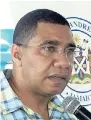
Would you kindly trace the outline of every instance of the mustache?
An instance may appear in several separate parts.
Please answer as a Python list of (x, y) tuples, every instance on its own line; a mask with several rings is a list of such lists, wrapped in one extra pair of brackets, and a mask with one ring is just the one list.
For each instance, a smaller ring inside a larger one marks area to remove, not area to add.
[(56, 75), (65, 76), (69, 76), (69, 70), (63, 69), (59, 71), (57, 70), (50, 72), (49, 75)]

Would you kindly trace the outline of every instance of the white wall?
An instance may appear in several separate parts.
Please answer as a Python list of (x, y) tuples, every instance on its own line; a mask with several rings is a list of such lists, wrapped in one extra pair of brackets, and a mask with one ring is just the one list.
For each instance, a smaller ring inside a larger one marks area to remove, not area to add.
[(54, 10), (58, 12), (64, 16), (67, 17), (71, 16), (75, 16), (83, 18), (88, 20), (89, 22), (91, 19), (91, 1), (85, 0), (87, 1), (77, 0), (73, 1), (67, 0), (68, 1), (56, 0), (58, 1), (50, 0), (1, 0), (0, 3), (1, 7), (0, 5), (0, 13), (2, 17), (0, 18), (1, 20), (0, 19), (1, 23), (0, 21), (0, 27), (6, 27), (6, 26), (10, 28), (11, 26), (11, 28), (15, 26), (17, 22), (23, 15), (32, 10), (39, 8), (48, 8)]

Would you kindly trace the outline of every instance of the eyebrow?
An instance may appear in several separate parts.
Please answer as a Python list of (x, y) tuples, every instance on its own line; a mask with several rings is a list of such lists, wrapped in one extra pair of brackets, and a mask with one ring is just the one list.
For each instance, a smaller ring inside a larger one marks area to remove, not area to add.
[(55, 40), (45, 40), (44, 43), (40, 44), (43, 45), (49, 44), (52, 45), (56, 45), (56, 46), (60, 44), (59, 41)]
[(67, 46), (67, 48), (72, 47), (76, 48), (76, 47), (75, 43), (69, 43)]
[[(57, 46), (60, 45), (60, 42), (56, 40), (45, 40), (44, 43), (40, 44), (43, 45), (44, 45), (48, 44)], [(76, 46), (74, 42), (72, 43), (67, 43), (69, 44), (65, 47), (69, 48), (67, 47), (72, 47), (76, 48)]]

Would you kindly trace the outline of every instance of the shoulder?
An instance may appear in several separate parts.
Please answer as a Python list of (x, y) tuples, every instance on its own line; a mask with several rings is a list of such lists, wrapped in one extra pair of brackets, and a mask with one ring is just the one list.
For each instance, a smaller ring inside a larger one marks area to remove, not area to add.
[(3, 91), (4, 89), (5, 88), (9, 85), (8, 80), (6, 77), (7, 71), (9, 70), (1, 70), (0, 73), (0, 89), (1, 87), (0, 91)]
[(0, 81), (1, 83), (2, 79), (6, 78), (5, 77), (3, 70), (0, 70)]
[[(2, 70), (0, 70), (0, 88), (3, 88), (1, 87), (5, 86), (6, 76), (5, 78), (4, 71)], [(1, 90), (3, 89), (0, 89)]]

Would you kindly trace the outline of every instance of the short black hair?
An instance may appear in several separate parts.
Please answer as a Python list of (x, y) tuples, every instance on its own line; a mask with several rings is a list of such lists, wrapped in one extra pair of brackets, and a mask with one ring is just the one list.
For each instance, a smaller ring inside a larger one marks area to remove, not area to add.
[(56, 12), (48, 9), (39, 9), (32, 11), (23, 16), (19, 21), (16, 26), (14, 31), (13, 38), (13, 43), (18, 45), (19, 44), (23, 44), (21, 43), (25, 44), (28, 43), (28, 42), (34, 35), (35, 30), (37, 27), (38, 22), (50, 23), (57, 24), (66, 25), (70, 27), (69, 23), (68, 22), (63, 16)]

